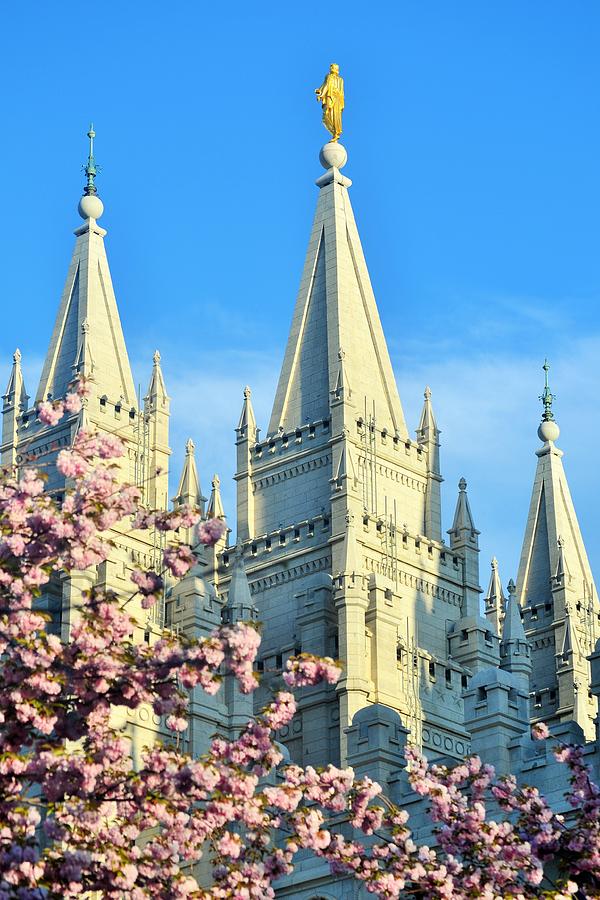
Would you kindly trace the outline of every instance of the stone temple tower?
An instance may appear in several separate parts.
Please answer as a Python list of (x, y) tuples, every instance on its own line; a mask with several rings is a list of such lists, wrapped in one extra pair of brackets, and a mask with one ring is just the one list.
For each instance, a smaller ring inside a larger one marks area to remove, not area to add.
[[(3, 402), (1, 462), (22, 469), (31, 464), (48, 475), (47, 488), (60, 497), (68, 485), (53, 465), (59, 450), (70, 445), (79, 429), (88, 427), (118, 435), (125, 441), (126, 453), (121, 461), (122, 479), (140, 486), (144, 503), (166, 509), (169, 460), (169, 401), (161, 369), (159, 352), (155, 353), (148, 387), (143, 402), (137, 399), (104, 243), (106, 231), (97, 223), (105, 210), (95, 185), (94, 132), (90, 126), (86, 185), (78, 209), (83, 222), (75, 231), (76, 240), (34, 403), (26, 393), (21, 366), (21, 353), (17, 349)], [(109, 559), (99, 566), (72, 575), (69, 579), (53, 579), (41, 599), (52, 616), (52, 627), (67, 640), (83, 590), (96, 584), (126, 595), (132, 592), (130, 573), (135, 564), (151, 567), (159, 560), (165, 536), (151, 531), (131, 532), (127, 525), (113, 529), (114, 549)], [(45, 426), (36, 416), (37, 405), (41, 400), (63, 398), (80, 376), (87, 378), (91, 392), (79, 414), (64, 417), (55, 427)], [(139, 609), (136, 641), (151, 641), (162, 631), (162, 605), (146, 613)], [(139, 709), (135, 723), (141, 744), (149, 742), (144, 736), (145, 729), (155, 731), (160, 722), (149, 709)]]
[[(414, 739), (434, 754), (461, 758), (468, 749), (461, 694), (477, 667), (498, 664), (498, 637), (479, 614), (478, 537), (463, 479), (448, 544), (442, 539), (440, 437), (428, 388), (415, 439), (409, 435), (349, 196), (350, 181), (342, 172), (348, 157), (340, 143), (330, 143), (320, 153), (324, 173), (317, 179), (318, 201), (284, 359), (266, 437), (261, 439), (247, 388), (237, 432), (238, 553), (242, 553), (263, 635), (261, 668), (275, 678), (289, 655), (302, 651), (332, 655), (344, 661), (344, 674), (337, 689), (317, 688), (307, 693), (292, 728), (280, 736), (294, 759), (318, 764), (347, 759), (346, 731), (359, 709), (384, 706), (397, 711)], [(218, 588), (226, 593), (231, 550), (222, 554)]]
[(553, 397), (548, 385), (548, 366), (545, 362), (546, 382), (542, 400), (545, 409), (538, 433), (542, 446), (536, 453), (538, 460), (518, 574), (517, 593), (523, 610), (526, 632), (532, 648), (531, 715), (533, 720), (544, 721), (552, 726), (560, 722), (575, 721), (590, 741), (595, 735), (594, 720), (597, 714), (597, 698), (590, 692), (590, 671), (588, 659), (600, 635), (600, 607), (586, 551), (562, 462), (563, 453), (556, 445), (560, 432), (552, 411)]

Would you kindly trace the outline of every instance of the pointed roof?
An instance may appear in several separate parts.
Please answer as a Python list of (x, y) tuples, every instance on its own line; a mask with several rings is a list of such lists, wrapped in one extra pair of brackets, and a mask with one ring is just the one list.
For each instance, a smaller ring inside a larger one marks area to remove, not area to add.
[(3, 398), (5, 405), (19, 405), (23, 410), (27, 408), (29, 398), (26, 391), (21, 365), (22, 356), (21, 351), (17, 348), (13, 355), (13, 364), (7, 387)]
[(504, 602), (505, 598), (504, 597), (499, 571), (498, 561), (496, 557), (493, 557), (491, 561), (491, 573), (490, 580), (487, 592), (485, 596), (485, 600)]
[(504, 612), (505, 602), (499, 571), (497, 558), (493, 557), (491, 561), (491, 574), (488, 589), (484, 598), (486, 617), (494, 626), (497, 634), (500, 635), (502, 618)]
[(56, 398), (64, 396), (73, 377), (74, 369), (83, 365), (83, 357), (87, 355), (88, 372), (91, 365), (90, 351), (83, 346), (89, 342), (94, 349), (94, 369), (95, 391), (115, 401), (120, 398), (129, 406), (135, 406), (135, 389), (104, 245), (105, 230), (96, 223), (104, 211), (95, 186), (96, 165), (93, 155), (93, 128), (90, 128), (90, 153), (86, 168), (87, 184), (78, 209), (85, 223), (75, 231), (76, 241), (36, 397), (36, 404), (49, 396)]
[(226, 606), (230, 613), (230, 622), (247, 621), (256, 618), (256, 608), (253, 603), (244, 563), (242, 552), (236, 552), (234, 556), (231, 577)]
[[(517, 582), (518, 594), (521, 604), (526, 606), (545, 601), (548, 596), (553, 578), (562, 579), (568, 573), (570, 586), (583, 598), (595, 595), (593, 577), (562, 462), (563, 452), (554, 445), (560, 431), (554, 420), (544, 419), (539, 430), (543, 445), (537, 452), (538, 459), (519, 567)], [(565, 561), (565, 544), (568, 548), (569, 564), (567, 569)], [(548, 426), (552, 426), (552, 436), (548, 437)]]
[(451, 536), (454, 542), (464, 539), (475, 539), (480, 532), (476, 529), (473, 518), (467, 494), (467, 483), (463, 476), (458, 483), (459, 491), (452, 528), (448, 532)]
[(437, 426), (431, 401), (431, 388), (427, 386), (424, 392), (424, 402), (419, 423), (417, 430), (417, 437), (420, 442), (427, 442), (428, 440), (435, 439), (440, 432)]
[(521, 609), (516, 597), (516, 587), (512, 578), (508, 585), (508, 596), (505, 607), (505, 614), (502, 632), (502, 640), (504, 644), (519, 642), (526, 643), (527, 641), (521, 614)]
[(529, 680), (532, 668), (531, 649), (526, 636), (522, 619), (520, 606), (517, 599), (516, 586), (511, 578), (508, 585), (508, 597), (506, 603), (500, 648), (500, 668), (522, 679), (524, 689), (529, 690)]
[(236, 429), (240, 438), (244, 438), (252, 442), (256, 440), (258, 430), (251, 398), (251, 390), (249, 386), (245, 386), (243, 394), (244, 400), (238, 425)]
[[(339, 350), (344, 350), (344, 377), (352, 386), (353, 398), (358, 407), (374, 410), (378, 425), (406, 439), (408, 434), (393, 372), (348, 192), (351, 182), (338, 171), (347, 160), (344, 148), (336, 144), (340, 157), (317, 182), (320, 191), (302, 277), (269, 426), (269, 433), (276, 433), (281, 425), (286, 432), (305, 423), (329, 416), (330, 395), (339, 387)], [(329, 166), (324, 151), (321, 155), (322, 165)]]
[(221, 496), (220, 486), (221, 482), (219, 476), (215, 473), (212, 480), (212, 488), (207, 510), (206, 514), (208, 518), (226, 518)]
[(161, 357), (159, 350), (155, 350), (153, 357), (153, 367), (147, 391), (144, 399), (151, 402), (154, 405), (164, 405), (170, 399), (167, 393), (160, 363)]
[(206, 499), (202, 493), (195, 460), (195, 446), (192, 439), (188, 438), (185, 449), (185, 456), (184, 463), (176, 495), (173, 500), (175, 507), (185, 505), (200, 508), (202, 515), (204, 515), (204, 506)]

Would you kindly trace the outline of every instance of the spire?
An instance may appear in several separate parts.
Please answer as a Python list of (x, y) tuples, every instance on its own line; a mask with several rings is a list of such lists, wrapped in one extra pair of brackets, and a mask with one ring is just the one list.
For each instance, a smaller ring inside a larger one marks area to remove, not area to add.
[(500, 668), (511, 673), (519, 679), (522, 688), (528, 692), (532, 667), (530, 646), (527, 640), (522, 619), (520, 606), (517, 599), (516, 587), (512, 578), (508, 585), (508, 595), (500, 645)]
[(13, 364), (6, 391), (3, 397), (5, 407), (12, 406), (18, 407), (22, 411), (27, 409), (29, 398), (26, 391), (21, 365), (22, 356), (21, 351), (17, 348), (13, 355)]
[(222, 502), (220, 486), (221, 482), (218, 474), (214, 474), (212, 481), (212, 488), (207, 510), (207, 518), (220, 518), (225, 519), (226, 517)]
[(517, 642), (526, 642), (526, 637), (522, 619), (520, 607), (516, 595), (516, 587), (512, 578), (508, 584), (507, 588), (508, 592), (508, 597), (506, 601), (505, 615), (502, 632), (502, 642), (506, 644)]
[(250, 589), (247, 577), (242, 553), (238, 550), (234, 555), (231, 577), (226, 607), (229, 613), (228, 618), (231, 623), (255, 620), (257, 615), (257, 611), (252, 600)]
[(161, 361), (161, 353), (156, 349), (153, 355), (153, 367), (148, 387), (144, 400), (154, 406), (163, 405), (169, 400), (160, 363)]
[(500, 635), (505, 602), (498, 566), (498, 560), (494, 557), (491, 562), (491, 573), (490, 580), (487, 592), (485, 596), (485, 614), (487, 619), (493, 626), (496, 634)]
[(419, 423), (417, 430), (417, 436), (419, 441), (424, 443), (431, 439), (431, 437), (440, 433), (438, 429), (433, 411), (431, 400), (432, 393), (430, 387), (426, 386), (424, 393), (424, 402)]
[(256, 420), (251, 399), (251, 390), (249, 386), (244, 387), (243, 397), (244, 397), (242, 409), (237, 429), (238, 436), (242, 439), (246, 439), (252, 442), (256, 442), (258, 429), (256, 424)]
[(327, 171), (317, 181), (320, 192), (292, 323), (269, 426), (269, 433), (276, 433), (281, 425), (285, 432), (311, 421), (329, 417), (330, 404), (341, 390), (339, 348), (344, 347), (343, 378), (346, 386), (351, 385), (353, 397), (358, 407), (375, 408), (378, 426), (406, 440), (408, 434), (393, 372), (348, 192), (351, 181), (340, 173), (348, 156), (340, 143), (325, 145), (321, 153), (321, 163)]
[(187, 439), (185, 449), (185, 456), (183, 468), (176, 495), (173, 500), (174, 505), (177, 507), (185, 505), (199, 508), (203, 517), (204, 515), (206, 499), (202, 493), (195, 460), (195, 446), (192, 438)]
[(541, 398), (544, 410), (538, 433), (542, 445), (536, 452), (538, 459), (518, 571), (517, 595), (524, 610), (526, 632), (532, 647), (532, 682), (541, 698), (554, 697), (552, 701), (545, 700), (544, 720), (548, 722), (576, 720), (589, 739), (594, 734), (595, 700), (588, 703), (589, 667), (587, 658), (600, 634), (598, 619), (600, 611), (591, 570), (562, 461), (563, 453), (555, 444), (560, 433), (552, 407), (555, 396), (550, 391), (548, 380), (548, 365), (544, 362), (545, 384)]
[[(90, 128), (90, 152), (85, 170), (87, 181), (79, 206), (79, 213), (85, 221), (75, 232), (77, 238), (36, 397), (36, 404), (48, 397), (59, 398), (66, 394), (73, 375), (73, 369), (81, 366), (83, 357), (89, 354), (89, 346), (94, 348), (94, 391), (98, 397), (105, 397), (111, 405), (119, 402), (129, 408), (135, 406), (135, 390), (104, 245), (105, 230), (96, 223), (103, 213), (104, 206), (98, 196), (95, 181), (97, 170), (93, 153), (94, 130)], [(95, 409), (94, 404), (90, 403), (90, 410)]]
[(459, 493), (452, 527), (448, 532), (451, 537), (452, 546), (459, 543), (465, 542), (477, 544), (477, 537), (480, 533), (475, 527), (467, 494), (467, 483), (465, 479), (461, 478), (458, 485), (459, 489)]
[(439, 431), (436, 422), (431, 401), (431, 388), (427, 386), (424, 392), (424, 402), (420, 420), (417, 430), (417, 440), (420, 446), (427, 454), (427, 488), (425, 510), (424, 533), (432, 539), (441, 541), (442, 535), (441, 506), (441, 484), (443, 480), (441, 476)]
[[(543, 418), (539, 431), (543, 445), (536, 453), (538, 459), (521, 556), (517, 581), (518, 595), (523, 606), (542, 603), (549, 598), (550, 585), (554, 579), (561, 579), (568, 573), (572, 589), (582, 598), (596, 594), (592, 574), (562, 461), (563, 452), (553, 444), (559, 434), (559, 428), (554, 419)], [(552, 415), (551, 402), (546, 395), (544, 415)], [(565, 542), (569, 547), (570, 567), (566, 568), (564, 553)]]

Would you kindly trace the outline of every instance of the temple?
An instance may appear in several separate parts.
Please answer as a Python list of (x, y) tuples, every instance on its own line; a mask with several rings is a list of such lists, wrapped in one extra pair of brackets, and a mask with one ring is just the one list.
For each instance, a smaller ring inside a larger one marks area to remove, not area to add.
[[(289, 656), (303, 651), (340, 658), (344, 666), (340, 684), (304, 690), (294, 722), (277, 735), (289, 759), (299, 763), (349, 765), (383, 783), (390, 798), (418, 809), (403, 780), (405, 742), (417, 743), (430, 758), (456, 762), (472, 752), (537, 787), (561, 810), (565, 777), (550, 753), (530, 740), (530, 723), (544, 720), (558, 737), (587, 743), (589, 761), (599, 772), (600, 606), (563, 464), (547, 369), (536, 467), (518, 574), (503, 587), (500, 564), (493, 558), (487, 592), (481, 586), (477, 501), (461, 478), (450, 515), (442, 509), (442, 442), (429, 387), (425, 389), (421, 416), (413, 433), (407, 425), (351, 203), (346, 150), (337, 142), (321, 150), (316, 209), (280, 376), (264, 438), (256, 420), (250, 388), (245, 387), (232, 450), (238, 508), (226, 516), (217, 475), (212, 475), (210, 497), (203, 495), (193, 441), (188, 439), (182, 473), (171, 481), (172, 505), (194, 505), (206, 516), (226, 519), (229, 532), (215, 547), (198, 553), (191, 573), (166, 588), (160, 605), (140, 617), (136, 640), (153, 642), (165, 627), (190, 636), (206, 635), (220, 622), (259, 619), (263, 634), (258, 665), (264, 684), (252, 701), (228, 679), (215, 698), (194, 689), (184, 748), (200, 755), (214, 734), (236, 734), (263, 703)], [(119, 434), (127, 444), (121, 477), (140, 486), (145, 504), (164, 509), (169, 505), (169, 400), (158, 350), (149, 361), (148, 388), (143, 398), (136, 393), (105, 248), (91, 127), (89, 156), (74, 249), (34, 402), (27, 393), (17, 349), (3, 400), (2, 463), (20, 468), (34, 464), (48, 471), (48, 489), (59, 495), (68, 487), (53, 466), (57, 452), (84, 426)], [(80, 590), (97, 582), (127, 596), (134, 564), (151, 564), (161, 551), (161, 534), (115, 529), (113, 556), (98, 569), (51, 582), (43, 598), (55, 630), (67, 641)], [(333, 877), (314, 859), (281, 881), (278, 896), (305, 899), (363, 896), (359, 885)], [(40, 400), (61, 398), (82, 373), (92, 388), (81, 412), (49, 428), (35, 413)], [(161, 721), (142, 708), (136, 720), (123, 722), (143, 740), (161, 731)]]

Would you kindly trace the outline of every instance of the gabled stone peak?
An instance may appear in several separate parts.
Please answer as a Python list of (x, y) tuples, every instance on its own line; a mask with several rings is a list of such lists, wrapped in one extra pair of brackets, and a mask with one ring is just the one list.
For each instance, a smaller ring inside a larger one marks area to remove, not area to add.
[(207, 510), (207, 518), (226, 518), (221, 496), (221, 491), (220, 487), (221, 481), (219, 475), (215, 473), (212, 480), (212, 488)]
[(424, 393), (424, 401), (420, 419), (417, 431), (417, 439), (419, 443), (424, 443), (431, 440), (435, 440), (440, 433), (436, 423), (431, 400), (432, 393), (430, 387), (426, 386)]
[(486, 617), (490, 623), (494, 626), (495, 632), (500, 636), (505, 607), (505, 600), (499, 570), (498, 560), (494, 557), (491, 561), (491, 573), (488, 588), (484, 598), (485, 612)]
[(161, 366), (161, 353), (156, 349), (153, 355), (153, 367), (147, 391), (144, 400), (154, 406), (165, 405), (170, 399), (167, 393)]
[(4, 406), (18, 406), (24, 410), (27, 408), (29, 397), (26, 392), (21, 363), (22, 356), (21, 351), (17, 348), (13, 355), (13, 363), (6, 390), (3, 396)]
[(526, 643), (526, 636), (522, 619), (520, 606), (517, 599), (516, 588), (512, 578), (508, 586), (508, 595), (505, 606), (505, 613), (502, 630), (502, 641), (504, 644), (517, 643)]
[(206, 499), (202, 493), (195, 458), (195, 446), (192, 439), (189, 437), (186, 443), (184, 463), (176, 495), (173, 500), (175, 507), (186, 505), (199, 508), (203, 516), (204, 514)]
[(246, 439), (251, 442), (257, 441), (258, 435), (258, 430), (251, 397), (251, 390), (249, 386), (245, 386), (243, 394), (243, 403), (239, 421), (236, 431), (240, 439)]
[(480, 533), (476, 528), (474, 522), (467, 493), (467, 483), (465, 479), (461, 478), (458, 485), (459, 491), (452, 528), (448, 532), (451, 537), (453, 546), (459, 543), (464, 542), (477, 544), (477, 538)]
[[(379, 426), (407, 440), (408, 434), (391, 364), (348, 192), (351, 182), (333, 165), (317, 182), (320, 191), (301, 282), (269, 426), (269, 434), (277, 433), (279, 428), (289, 431), (303, 424), (328, 417), (331, 403), (342, 391), (345, 402), (350, 400), (346, 386), (351, 385), (353, 402), (359, 410), (373, 411)], [(343, 387), (340, 381), (340, 351), (343, 347)]]
[(256, 618), (257, 611), (252, 599), (242, 552), (235, 552), (233, 559), (231, 578), (226, 605), (231, 622), (242, 621), (249, 621)]

